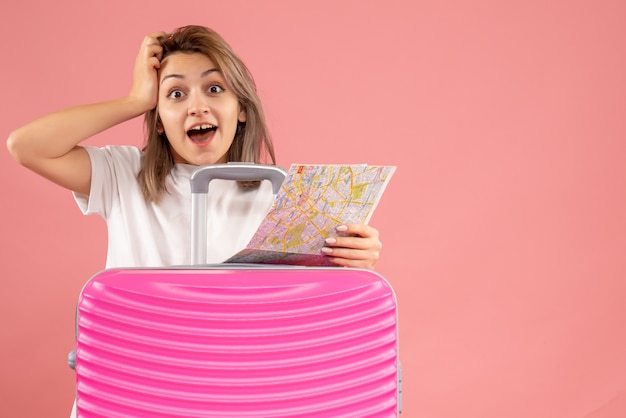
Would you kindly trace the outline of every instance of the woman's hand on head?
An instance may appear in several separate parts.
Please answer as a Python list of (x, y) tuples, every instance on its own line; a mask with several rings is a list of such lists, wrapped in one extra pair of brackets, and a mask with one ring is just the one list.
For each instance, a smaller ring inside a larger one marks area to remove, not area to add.
[(330, 258), (330, 261), (339, 266), (361, 268), (374, 269), (382, 248), (382, 244), (379, 238), (379, 232), (374, 228), (365, 224), (348, 224), (336, 227), (340, 235), (326, 239), (326, 246), (321, 250), (325, 255)]
[(160, 68), (163, 48), (158, 38), (167, 36), (167, 32), (155, 32), (145, 37), (136, 58), (133, 76), (133, 85), (129, 94), (129, 97), (137, 102), (142, 108), (141, 113), (156, 108), (158, 96), (158, 69)]

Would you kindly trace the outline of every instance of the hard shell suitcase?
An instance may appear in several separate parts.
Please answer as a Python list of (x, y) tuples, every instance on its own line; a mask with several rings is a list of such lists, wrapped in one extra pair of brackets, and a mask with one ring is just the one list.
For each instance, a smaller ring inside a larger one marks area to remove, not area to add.
[[(81, 291), (77, 307), (75, 366), (77, 387), (77, 412), (80, 417), (396, 417), (401, 410), (401, 389), (396, 298), (389, 283), (377, 273), (365, 269), (296, 267), (252, 265), (202, 265), (204, 256), (201, 249), (191, 258), (196, 265), (154, 269), (107, 269), (93, 276)], [(208, 188), (193, 182), (208, 183), (211, 178), (228, 178), (236, 180), (267, 178), (264, 166), (200, 167), (192, 178), (192, 225), (197, 230)], [(192, 248), (202, 247), (202, 234), (194, 234)], [(281, 182), (280, 175), (270, 174), (275, 184)]]

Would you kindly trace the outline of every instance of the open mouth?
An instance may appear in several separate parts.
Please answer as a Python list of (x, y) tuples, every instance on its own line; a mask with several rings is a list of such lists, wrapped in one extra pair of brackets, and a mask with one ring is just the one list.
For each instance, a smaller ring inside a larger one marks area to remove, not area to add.
[(192, 142), (200, 144), (206, 143), (210, 139), (217, 128), (216, 126), (209, 124), (205, 124), (196, 126), (187, 131), (187, 135)]

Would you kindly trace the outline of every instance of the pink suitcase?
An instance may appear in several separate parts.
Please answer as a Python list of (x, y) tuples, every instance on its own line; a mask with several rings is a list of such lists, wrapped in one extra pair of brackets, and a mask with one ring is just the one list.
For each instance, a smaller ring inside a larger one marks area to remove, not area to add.
[[(401, 389), (396, 298), (389, 283), (376, 272), (361, 269), (220, 264), (160, 269), (109, 269), (98, 273), (87, 282), (80, 294), (77, 309), (77, 344), (75, 355), (77, 390), (78, 417), (395, 417), (401, 411)], [(241, 173), (229, 178), (242, 179), (253, 167), (244, 167)], [(201, 246), (202, 235), (195, 234), (193, 247)], [(194, 189), (194, 194), (206, 195), (206, 188)], [(201, 214), (203, 203), (191, 205)]]

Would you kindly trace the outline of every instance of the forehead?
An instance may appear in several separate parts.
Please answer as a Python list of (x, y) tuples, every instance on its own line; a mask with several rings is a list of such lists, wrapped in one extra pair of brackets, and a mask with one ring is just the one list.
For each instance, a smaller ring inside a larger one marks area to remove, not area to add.
[(191, 77), (199, 77), (208, 70), (217, 69), (217, 67), (211, 59), (202, 53), (185, 53), (179, 52), (167, 56), (161, 63), (161, 67), (159, 71), (159, 80), (163, 80), (164, 77), (174, 75), (186, 78)]

